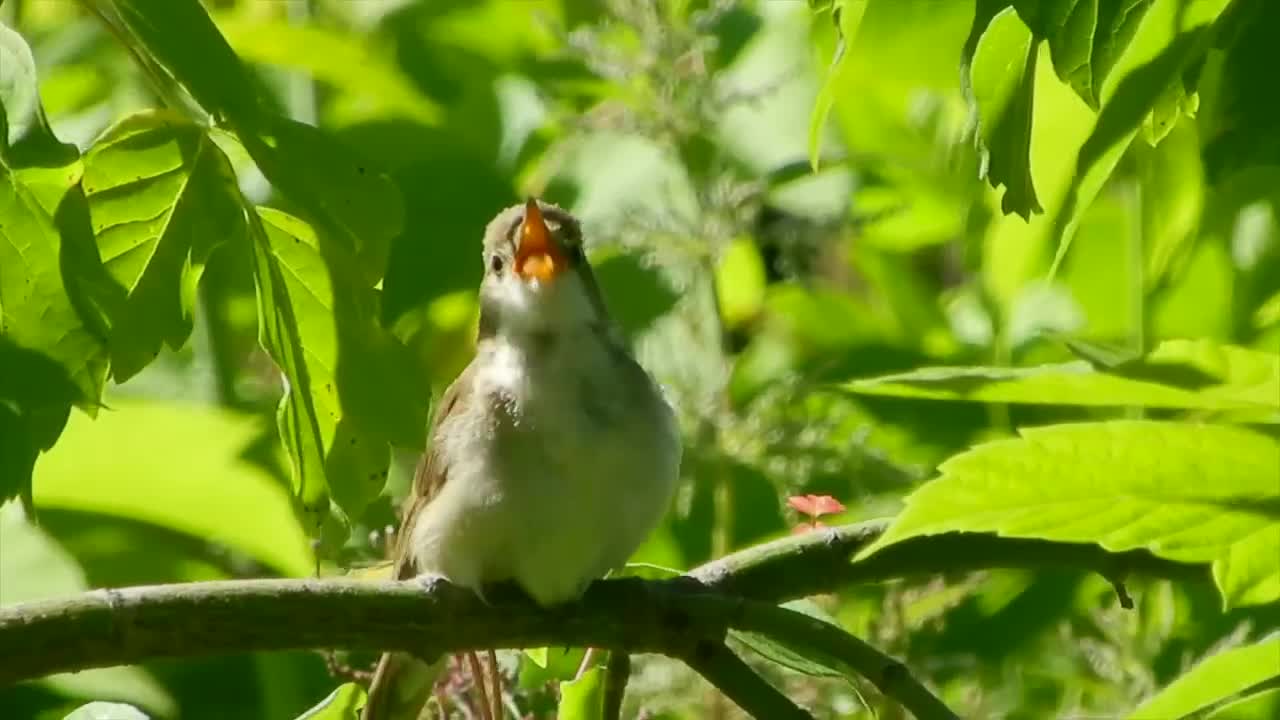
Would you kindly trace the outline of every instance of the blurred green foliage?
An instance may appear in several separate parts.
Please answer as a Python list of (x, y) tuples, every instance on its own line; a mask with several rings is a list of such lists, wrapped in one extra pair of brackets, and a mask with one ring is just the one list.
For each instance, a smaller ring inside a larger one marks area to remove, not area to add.
[[(571, 208), (581, 219), (606, 298), (642, 361), (669, 390), (686, 434), (684, 478), (676, 504), (633, 561), (678, 570), (788, 532), (803, 520), (783, 502), (792, 494), (832, 494), (850, 509), (835, 521), (903, 513), (887, 539), (951, 528), (1133, 547), (1213, 565), (1218, 588), (1132, 581), (1136, 611), (1124, 610), (1106, 580), (1065, 571), (991, 572), (841, 589), (803, 606), (902, 660), (963, 717), (1275, 717), (1280, 658), (1280, 540), (1280, 95), (1268, 91), (1280, 61), (1280, 4), (1269, 0), (370, 0), (7, 0), (0, 5), (0, 498), (23, 498), (0, 508), (0, 602), (6, 604), (100, 587), (269, 575), (331, 574), (379, 560), (431, 403), (471, 358), (482, 227), (500, 209), (531, 193)], [(286, 653), (98, 670), (0, 689), (6, 718), (60, 718), (89, 700), (126, 702), (157, 718), (349, 718), (363, 691), (329, 676), (318, 654)], [(820, 717), (901, 717), (872, 687), (759, 638), (741, 639), (751, 661)], [(520, 713), (566, 717), (595, 717), (599, 677), (568, 684), (579, 655), (503, 654)], [(731, 717), (735, 711), (674, 660), (636, 658), (626, 717)], [(131, 717), (128, 707), (102, 705), (70, 717)]]

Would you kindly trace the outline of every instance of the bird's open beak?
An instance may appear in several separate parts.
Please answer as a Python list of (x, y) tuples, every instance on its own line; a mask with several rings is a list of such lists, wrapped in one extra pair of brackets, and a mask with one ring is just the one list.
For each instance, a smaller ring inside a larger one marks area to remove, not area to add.
[(515, 260), (515, 272), (526, 281), (547, 282), (555, 278), (567, 268), (567, 257), (549, 231), (536, 200), (530, 198), (526, 203)]

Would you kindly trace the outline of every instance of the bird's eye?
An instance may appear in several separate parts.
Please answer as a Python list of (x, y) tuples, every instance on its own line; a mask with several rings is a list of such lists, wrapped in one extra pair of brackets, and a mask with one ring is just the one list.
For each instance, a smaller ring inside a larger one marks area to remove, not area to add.
[(504, 259), (499, 255), (496, 254), (491, 257), (491, 271), (496, 274), (501, 272), (504, 266)]

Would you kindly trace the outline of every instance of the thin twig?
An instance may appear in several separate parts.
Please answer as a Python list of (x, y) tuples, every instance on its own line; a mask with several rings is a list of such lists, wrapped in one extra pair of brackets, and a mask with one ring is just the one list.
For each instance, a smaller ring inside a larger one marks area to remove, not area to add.
[(604, 695), (604, 720), (620, 720), (626, 687), (631, 673), (631, 666), (630, 657), (625, 651), (615, 650), (610, 653), (606, 668)]

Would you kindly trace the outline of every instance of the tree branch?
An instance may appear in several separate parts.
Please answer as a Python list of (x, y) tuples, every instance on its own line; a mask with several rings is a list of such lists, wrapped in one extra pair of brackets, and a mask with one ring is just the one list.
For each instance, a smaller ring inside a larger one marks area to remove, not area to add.
[(888, 525), (888, 520), (876, 520), (803, 533), (748, 548), (690, 571), (689, 575), (710, 588), (724, 593), (777, 602), (833, 591), (839, 587), (913, 577), (1001, 569), (1071, 568), (1095, 572), (1107, 578), (1119, 576), (1144, 576), (1195, 582), (1212, 582), (1208, 565), (1180, 563), (1159, 558), (1144, 550), (1110, 553), (1096, 545), (998, 537), (984, 534), (954, 533), (914, 538), (889, 546), (864, 559), (853, 561), (853, 556), (879, 538)]
[(813, 720), (813, 716), (801, 709), (756, 673), (723, 643), (707, 641), (701, 644), (690, 654), (681, 659), (714, 685), (753, 718), (787, 720)]
[[(168, 658), (241, 652), (313, 648), (404, 651), (429, 656), (472, 649), (559, 646), (597, 647), (625, 652), (654, 652), (697, 662), (696, 649), (721, 644), (729, 627), (771, 635), (786, 643), (808, 646), (841, 660), (923, 718), (951, 717), (942, 705), (893, 661), (829, 624), (813, 628), (771, 603), (833, 590), (844, 585), (910, 576), (998, 568), (1076, 567), (1109, 576), (1142, 575), (1199, 580), (1209, 579), (1207, 567), (1163, 561), (1145, 552), (1109, 554), (1097, 547), (958, 534), (912, 539), (853, 563), (850, 558), (880, 534), (884, 523), (866, 523), (790, 537), (745, 550), (668, 581), (645, 581), (634, 578), (595, 582), (581, 601), (562, 608), (540, 609), (525, 599), (479, 601), (473, 593), (437, 579), (399, 583), (340, 579), (222, 581), (93, 591), (80, 596), (0, 607), (0, 686), (53, 673)], [(714, 655), (701, 669), (725, 674), (730, 662)]]

